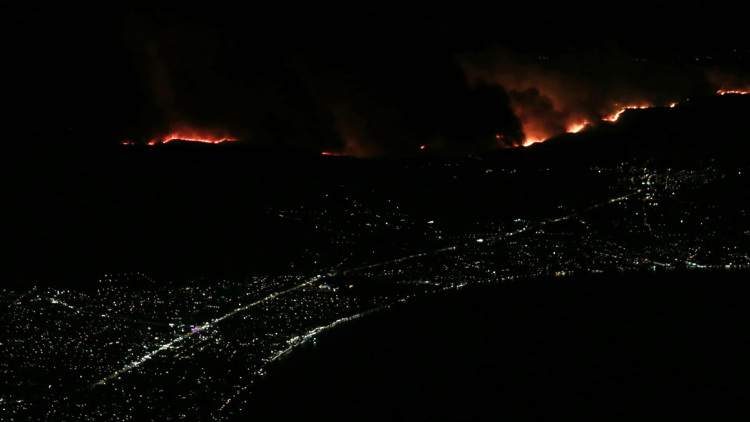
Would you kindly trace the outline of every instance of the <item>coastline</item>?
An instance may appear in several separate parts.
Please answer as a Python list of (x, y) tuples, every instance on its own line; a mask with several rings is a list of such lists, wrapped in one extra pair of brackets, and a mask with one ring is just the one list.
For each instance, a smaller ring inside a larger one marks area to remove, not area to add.
[[(735, 305), (750, 297), (750, 287), (742, 282), (748, 271), (685, 272), (654, 275), (649, 273), (567, 278), (563, 284), (558, 280), (531, 280), (527, 283), (493, 284), (421, 297), (371, 316), (320, 334), (316, 348), (302, 347), (275, 363), (244, 407), (240, 415), (267, 416), (274, 406), (295, 406), (332, 420), (345, 420), (354, 413), (357, 420), (381, 420), (385, 417), (410, 415), (411, 420), (429, 420), (440, 415), (485, 417), (502, 410), (512, 417), (526, 414), (583, 416), (587, 409), (600, 416), (613, 415), (630, 405), (625, 414), (644, 417), (650, 409), (660, 415), (723, 412), (715, 403), (731, 408), (743, 407), (731, 381), (739, 377), (728, 374), (725, 366), (740, 363), (737, 358), (722, 363), (713, 357), (715, 347), (734, 347), (742, 326), (725, 324), (750, 318), (750, 313)], [(287, 409), (291, 416), (303, 416), (306, 411)]]

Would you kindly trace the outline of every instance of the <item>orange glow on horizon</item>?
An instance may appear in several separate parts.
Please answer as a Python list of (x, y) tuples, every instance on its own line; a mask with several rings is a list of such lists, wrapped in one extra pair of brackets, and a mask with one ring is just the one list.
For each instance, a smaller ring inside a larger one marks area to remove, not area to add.
[[(566, 106), (564, 100), (561, 111), (556, 109), (537, 111), (528, 111), (524, 114), (525, 108), (519, 106), (519, 111), (515, 110), (521, 124), (521, 132), (527, 135), (522, 142), (517, 138), (506, 141), (506, 135), (494, 134), (498, 146), (503, 148), (514, 147), (527, 147), (547, 140), (563, 133), (579, 133), (589, 126), (596, 127), (596, 120), (590, 119), (600, 117), (602, 121), (616, 123), (627, 110), (642, 110), (656, 107), (667, 108), (675, 108), (683, 102), (662, 103), (659, 105), (643, 102), (622, 106), (625, 102), (594, 111), (587, 112), (575, 109), (571, 112), (571, 106)], [(150, 139), (146, 145), (166, 144), (175, 141), (194, 142), (209, 144), (219, 144), (239, 141), (222, 130), (196, 128), (188, 124), (175, 124), (169, 126), (172, 132), (165, 136)], [(353, 154), (349, 145), (361, 145), (355, 138), (347, 139), (347, 146), (341, 151), (322, 151), (321, 155), (334, 156), (350, 155), (359, 156), (367, 156), (372, 154), (367, 153)], [(717, 89), (715, 95), (750, 95), (750, 90), (732, 89), (733, 90)], [(547, 99), (545, 92), (541, 94), (537, 91), (530, 92), (520, 91), (519, 96), (533, 97), (529, 101), (539, 98)], [(134, 145), (142, 143), (126, 140), (119, 143), (123, 145)], [(419, 150), (425, 150), (427, 145), (419, 145)], [(581, 120), (585, 115), (590, 120)], [(555, 105), (559, 102), (553, 97)], [(602, 117), (603, 113), (611, 113)], [(537, 97), (531, 96), (535, 92)]]

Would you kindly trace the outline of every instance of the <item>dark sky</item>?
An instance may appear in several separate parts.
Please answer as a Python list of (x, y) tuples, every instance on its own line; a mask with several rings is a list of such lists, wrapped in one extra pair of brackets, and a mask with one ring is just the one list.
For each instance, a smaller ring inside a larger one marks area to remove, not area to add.
[[(180, 128), (226, 133), (252, 144), (281, 144), (367, 156), (407, 153), (422, 145), (452, 151), (469, 151), (496, 146), (496, 134), (515, 139), (523, 137), (518, 106), (523, 103), (537, 111), (554, 110), (558, 117), (601, 115), (610, 102), (644, 95), (650, 103), (707, 92), (724, 82), (744, 85), (750, 47), (750, 39), (738, 10), (727, 1), (657, 1), (602, 4), (561, 2), (552, 6), (543, 3), (521, 2), (488, 5), (477, 2), (434, 3), (422, 6), (392, 2), (300, 5), (296, 2), (273, 2), (256, 8), (201, 2), (159, 4), (115, 1), (91, 8), (53, 2), (4, 4), (0, 13), (5, 72), (2, 117), (7, 130), (3, 145), (110, 145), (127, 139), (142, 143)], [(551, 85), (577, 88), (574, 96), (551, 91)]]

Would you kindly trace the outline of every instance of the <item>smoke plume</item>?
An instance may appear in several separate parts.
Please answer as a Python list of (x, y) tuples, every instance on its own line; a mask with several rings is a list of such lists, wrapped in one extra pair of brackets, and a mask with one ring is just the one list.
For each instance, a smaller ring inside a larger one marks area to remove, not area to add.
[(462, 56), (462, 60), (467, 77), (472, 84), (483, 82), (502, 87), (509, 95), (513, 111), (521, 123), (524, 144), (539, 142), (559, 134), (578, 131), (587, 126), (594, 127), (603, 120), (614, 121), (624, 109), (667, 106), (682, 102), (695, 95), (710, 95), (718, 89), (739, 89), (746, 86), (747, 78), (713, 68), (691, 64), (676, 63), (670, 64), (634, 57), (610, 45), (610, 49), (570, 52), (551, 57), (516, 53), (499, 46), (482, 53)]
[[(418, 154), (426, 152), (463, 154), (487, 149), (527, 145), (567, 132), (575, 132), (616, 120), (622, 111), (631, 108), (667, 106), (697, 95), (709, 95), (719, 90), (745, 89), (750, 85), (741, 72), (692, 63), (634, 56), (621, 50), (615, 42), (588, 49), (558, 49), (553, 53), (519, 53), (505, 47), (477, 48), (451, 46), (445, 37), (442, 44), (433, 44), (411, 34), (412, 27), (373, 40), (367, 19), (341, 23), (347, 30), (313, 31), (305, 18), (288, 24), (308, 29), (313, 38), (285, 37), (272, 31), (279, 22), (273, 22), (247, 33), (215, 24), (205, 24), (198, 18), (172, 20), (151, 14), (135, 14), (126, 22), (123, 38), (133, 55), (144, 91), (143, 113), (133, 138), (148, 141), (174, 136), (193, 136), (211, 140), (231, 138), (258, 144), (285, 144), (319, 151), (363, 157)], [(266, 45), (263, 36), (278, 36)]]

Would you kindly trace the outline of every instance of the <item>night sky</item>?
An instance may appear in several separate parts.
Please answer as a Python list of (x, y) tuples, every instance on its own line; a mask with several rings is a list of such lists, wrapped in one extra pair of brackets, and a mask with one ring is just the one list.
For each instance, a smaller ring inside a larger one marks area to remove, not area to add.
[(190, 2), (155, 5), (150, 2), (111, 2), (94, 8), (47, 2), (40, 4), (5, 4), (0, 12), (4, 61), (3, 145), (58, 145), (105, 146), (125, 142), (144, 143), (177, 132), (236, 138), (248, 144), (281, 145), (366, 157), (412, 154), (425, 144), (431, 150), (460, 154), (520, 144), (533, 137), (549, 137), (566, 131), (574, 120), (598, 121), (621, 105), (636, 104), (663, 105), (723, 89), (740, 89), (749, 87), (750, 39), (738, 10), (728, 2), (689, 1), (660, 1), (601, 4), (561, 2), (551, 6), (526, 2), (494, 4), (441, 3), (422, 6), (391, 3), (306, 4), (275, 2), (257, 8)]

